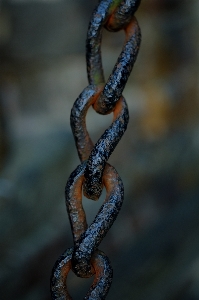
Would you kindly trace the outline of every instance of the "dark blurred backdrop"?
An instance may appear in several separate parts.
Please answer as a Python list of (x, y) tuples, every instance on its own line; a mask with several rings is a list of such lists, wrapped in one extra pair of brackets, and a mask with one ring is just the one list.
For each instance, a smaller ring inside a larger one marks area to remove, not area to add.
[[(110, 163), (117, 169), (123, 180), (125, 188), (125, 199), (121, 213), (100, 247), (110, 258), (114, 271), (114, 280), (107, 299), (140, 300), (199, 300), (199, 104), (198, 92), (199, 8), (199, 0), (142, 0), (141, 6), (136, 14), (142, 30), (142, 44), (138, 58), (124, 93), (129, 106), (130, 122), (126, 133), (110, 159)], [(0, 228), (1, 236), (0, 259), (0, 287), (2, 300), (23, 300), (50, 299), (49, 283), (51, 270), (55, 261), (64, 250), (72, 245), (72, 238), (64, 201), (64, 188), (69, 175), (79, 163), (69, 123), (70, 111), (74, 101), (87, 85), (85, 57), (85, 40), (89, 19), (97, 1), (85, 0), (0, 0), (0, 200)], [(121, 50), (124, 38), (123, 33), (108, 33), (104, 31), (102, 48), (105, 73), (109, 75)], [(111, 116), (99, 116), (91, 109), (87, 119), (89, 132), (95, 142), (111, 121)], [(69, 290), (75, 299), (82, 299), (92, 280), (77, 279), (71, 272), (68, 280)], [(96, 203), (84, 198), (84, 203), (90, 223), (103, 201), (103, 197)]]

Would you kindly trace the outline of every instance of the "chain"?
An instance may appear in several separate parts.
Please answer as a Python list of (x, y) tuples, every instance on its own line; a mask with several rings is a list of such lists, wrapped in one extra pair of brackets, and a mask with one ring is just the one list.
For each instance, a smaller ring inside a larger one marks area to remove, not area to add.
[[(75, 274), (82, 278), (87, 278), (94, 275), (94, 279), (93, 283), (84, 299), (105, 299), (111, 285), (113, 272), (108, 258), (98, 247), (115, 220), (121, 208), (124, 196), (124, 190), (122, 181), (114, 167), (107, 163), (108, 159), (126, 130), (129, 118), (127, 105), (122, 93), (132, 69), (138, 53), (141, 39), (140, 29), (134, 14), (142, 0), (101, 0), (92, 15), (87, 34), (86, 48), (87, 70), (89, 85), (83, 91), (75, 102), (71, 111), (71, 125), (78, 153), (81, 163), (70, 176), (66, 184), (65, 193), (66, 205), (73, 236), (74, 246), (68, 249), (59, 257), (54, 266), (51, 277), (51, 293), (52, 299), (68, 300), (72, 299), (69, 294), (66, 281), (68, 273), (72, 269)], [(110, 31), (118, 31), (122, 29), (125, 31), (125, 42), (121, 53), (106, 84), (105, 82), (101, 57), (101, 47), (102, 31), (103, 27)], [(92, 105), (96, 113), (105, 114), (113, 113), (113, 121), (110, 126), (99, 139), (94, 146), (86, 127), (86, 117), (88, 109)], [(104, 202), (91, 225), (87, 226), (86, 216), (82, 204), (82, 190), (87, 199), (98, 200), (104, 186), (106, 190), (106, 196)]]

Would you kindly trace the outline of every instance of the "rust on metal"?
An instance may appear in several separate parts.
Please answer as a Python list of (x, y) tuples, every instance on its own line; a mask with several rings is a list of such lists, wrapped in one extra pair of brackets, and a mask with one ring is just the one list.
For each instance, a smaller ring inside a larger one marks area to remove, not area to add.
[[(107, 295), (111, 285), (112, 281), (113, 271), (108, 258), (102, 251), (97, 250), (92, 257), (91, 262), (93, 266), (94, 274), (94, 279), (92, 284), (89, 290), (83, 300), (98, 300), (105, 299)], [(68, 300), (72, 300), (72, 298), (68, 291), (67, 282), (67, 278), (68, 274), (71, 269), (71, 263), (73, 251), (73, 248), (69, 248), (62, 254), (56, 262), (52, 271), (51, 282), (51, 291), (52, 299)]]
[[(98, 247), (117, 217), (123, 203), (124, 191), (122, 180), (114, 167), (107, 163), (108, 160), (127, 128), (129, 117), (127, 104), (122, 93), (137, 57), (140, 45), (141, 37), (140, 29), (134, 14), (140, 4), (141, 0), (101, 0), (93, 12), (87, 34), (86, 49), (87, 71), (89, 84), (76, 100), (71, 111), (70, 122), (77, 150), (81, 163), (71, 174), (67, 182), (65, 190), (65, 201), (73, 236), (74, 247), (69, 248), (59, 257), (54, 266), (51, 277), (51, 295), (53, 300), (71, 300), (67, 285), (67, 277), (70, 270), (83, 279), (94, 276), (93, 283), (84, 299), (96, 300), (105, 299), (112, 282), (113, 271), (108, 258)], [(112, 31), (125, 30), (125, 43), (111, 74), (106, 83), (104, 76), (102, 64), (101, 52), (102, 28)], [(86, 128), (86, 116), (91, 105), (97, 113), (104, 114), (113, 113), (113, 121), (94, 145)], [(104, 187), (107, 192), (103, 203), (92, 223), (88, 226), (84, 209), (82, 203), (82, 192), (89, 199), (98, 200)]]

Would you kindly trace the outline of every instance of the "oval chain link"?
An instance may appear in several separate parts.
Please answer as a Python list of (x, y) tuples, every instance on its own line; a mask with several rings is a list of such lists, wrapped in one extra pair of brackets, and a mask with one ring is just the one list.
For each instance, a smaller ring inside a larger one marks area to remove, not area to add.
[[(127, 105), (122, 93), (132, 69), (140, 47), (141, 35), (139, 26), (134, 14), (142, 0), (101, 0), (92, 15), (87, 34), (86, 49), (87, 71), (89, 84), (80, 95), (75, 102), (71, 111), (71, 125), (78, 153), (81, 163), (72, 173), (69, 178), (66, 185), (65, 192), (66, 206), (73, 236), (74, 246), (66, 250), (58, 259), (53, 268), (51, 278), (51, 299), (68, 300), (72, 299), (68, 291), (66, 280), (69, 272), (72, 269), (75, 274), (83, 279), (94, 275), (94, 279), (93, 283), (84, 299), (96, 300), (105, 299), (111, 285), (113, 272), (108, 258), (98, 247), (115, 220), (121, 208), (124, 196), (124, 190), (122, 181), (114, 167), (107, 163), (109, 158), (126, 130), (129, 118), (128, 109)], [(125, 43), (111, 74), (106, 83), (104, 77), (101, 55), (101, 47), (102, 31), (103, 27), (110, 31), (117, 31), (123, 29), (125, 32)], [(87, 111), (91, 105), (97, 113), (104, 114), (113, 113), (113, 122), (94, 145), (90, 137), (86, 127), (86, 119)], [(82, 190), (87, 199), (98, 200), (104, 186), (106, 190), (106, 196), (104, 202), (91, 225), (87, 226), (86, 215), (82, 203)]]

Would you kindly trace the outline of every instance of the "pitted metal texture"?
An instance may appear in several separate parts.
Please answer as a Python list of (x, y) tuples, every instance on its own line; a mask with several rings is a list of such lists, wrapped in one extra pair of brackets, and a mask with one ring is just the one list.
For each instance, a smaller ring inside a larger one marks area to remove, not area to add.
[[(140, 29), (134, 14), (140, 4), (141, 0), (101, 0), (94, 11), (92, 15), (88, 30), (86, 46), (87, 71), (89, 84), (83, 91), (75, 102), (71, 111), (71, 126), (81, 164), (72, 172), (66, 184), (65, 193), (66, 206), (70, 222), (74, 242), (74, 246), (68, 249), (59, 257), (54, 266), (51, 277), (51, 293), (52, 299), (67, 300), (71, 300), (72, 298), (68, 291), (66, 280), (70, 269), (78, 276), (82, 278), (87, 278), (94, 275), (94, 281), (87, 294), (83, 299), (105, 299), (111, 285), (113, 273), (108, 257), (101, 251), (98, 248), (101, 242), (114, 222), (122, 206), (124, 195), (124, 190), (122, 181), (114, 167), (107, 163), (109, 158), (126, 130), (129, 119), (128, 107), (122, 93), (137, 57), (140, 45), (141, 37)], [(101, 49), (102, 31), (103, 27), (110, 31), (117, 31), (123, 29), (125, 32), (125, 41), (120, 55), (106, 83), (102, 66)], [(92, 106), (97, 113), (104, 114), (113, 113), (113, 121), (94, 145), (86, 128), (86, 117), (88, 109)], [(104, 187), (106, 190), (106, 195), (103, 203), (92, 223), (88, 226), (84, 209), (82, 203), (82, 192), (89, 199), (98, 200)]]
[[(101, 45), (102, 29), (104, 25), (108, 30), (115, 31), (123, 28), (125, 32), (125, 42), (121, 53), (114, 67), (112, 72), (107, 81), (103, 90), (93, 108), (100, 114), (106, 114), (111, 112), (115, 104), (119, 99), (125, 86), (137, 56), (139, 50), (141, 39), (141, 32), (137, 21), (133, 14), (139, 6), (140, 1), (119, 1), (103, 0), (95, 10), (91, 18), (87, 35), (86, 51), (87, 65), (87, 70), (89, 83), (97, 85), (104, 83), (104, 75), (102, 66), (101, 51)], [(128, 23), (125, 22), (127, 16)], [(120, 4), (117, 10), (117, 4)]]
[(71, 113), (71, 126), (75, 140), (78, 153), (81, 161), (88, 160), (84, 174), (85, 179), (84, 186), (84, 195), (88, 198), (96, 200), (100, 197), (103, 185), (102, 184), (102, 177), (106, 162), (115, 148), (125, 131), (126, 130), (129, 118), (128, 109), (125, 99), (122, 96), (116, 104), (113, 110), (113, 122), (109, 127), (99, 139), (94, 146), (86, 128), (86, 124), (85, 119), (88, 108), (95, 102), (98, 92), (95, 86), (88, 86), (81, 94), (77, 99), (74, 104)]
[[(74, 246), (73, 263), (72, 268), (76, 275), (84, 278), (89, 277), (93, 275), (93, 271), (90, 262), (92, 255), (99, 245), (105, 236), (115, 220), (121, 208), (123, 200), (124, 194), (123, 184), (120, 177), (115, 169), (111, 165), (107, 164), (104, 171), (103, 180), (106, 190), (106, 197), (103, 204), (100, 209), (91, 225), (83, 232), (79, 238), (77, 238), (77, 233), (74, 239)], [(73, 195), (71, 198), (71, 186), (67, 183), (66, 192), (66, 203), (69, 215), (72, 230), (76, 233), (78, 228), (79, 233), (82, 227), (77, 218), (76, 206), (78, 202), (80, 206), (82, 205), (82, 201), (78, 201), (74, 198), (78, 198), (79, 192), (78, 190), (75, 190), (75, 197)], [(79, 206), (79, 211), (84, 215), (82, 209), (83, 208)]]
[[(112, 281), (113, 271), (108, 258), (104, 253), (100, 251), (96, 251), (92, 257), (91, 262), (93, 266), (95, 275), (94, 276), (94, 281), (85, 297), (82, 299), (87, 300), (101, 300), (105, 299), (111, 285)], [(71, 263), (72, 255), (74, 250), (72, 246), (64, 252), (58, 259), (55, 264), (52, 271), (51, 280), (51, 295), (52, 299), (67, 300), (72, 300), (72, 298), (68, 291), (67, 282), (66, 282), (68, 274), (71, 268)]]

